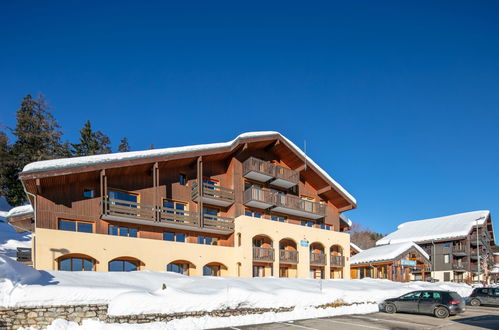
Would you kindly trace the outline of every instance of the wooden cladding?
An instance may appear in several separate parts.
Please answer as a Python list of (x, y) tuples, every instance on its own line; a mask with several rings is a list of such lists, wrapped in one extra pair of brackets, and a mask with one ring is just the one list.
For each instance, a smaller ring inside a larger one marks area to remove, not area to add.
[(281, 249), (280, 251), (279, 249), (279, 259), (280, 263), (289, 264), (297, 264), (299, 260), (298, 257), (298, 251), (292, 250), (285, 250)]
[(273, 262), (275, 257), (274, 256), (274, 250), (273, 248), (269, 248), (253, 247), (253, 261), (260, 262)]
[(326, 254), (322, 253), (310, 253), (310, 265), (313, 266), (325, 266), (326, 264)]
[(345, 263), (345, 257), (340, 255), (330, 255), (330, 266), (333, 267), (344, 267)]

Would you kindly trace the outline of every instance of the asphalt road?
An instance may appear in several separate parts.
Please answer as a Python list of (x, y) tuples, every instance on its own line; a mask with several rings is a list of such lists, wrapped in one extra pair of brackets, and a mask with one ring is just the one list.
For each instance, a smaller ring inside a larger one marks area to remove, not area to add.
[(456, 316), (452, 316), (446, 319), (439, 319), (432, 316), (400, 313), (392, 314), (381, 313), (383, 312), (361, 315), (348, 315), (335, 317), (310, 319), (295, 321), (235, 327), (224, 329), (239, 330), (255, 330), (268, 329), (275, 330), (279, 329), (296, 330), (302, 329), (315, 330), (330, 329), (355, 330), (359, 329), (363, 330), (376, 329), (450, 329), (454, 330), (467, 329), (499, 329), (499, 307), (473, 307), (467, 306), (466, 312)]

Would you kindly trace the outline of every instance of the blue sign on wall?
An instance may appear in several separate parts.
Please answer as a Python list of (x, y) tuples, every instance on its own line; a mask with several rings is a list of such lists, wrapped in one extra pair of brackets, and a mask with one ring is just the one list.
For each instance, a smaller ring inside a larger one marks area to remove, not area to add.
[(414, 260), (406, 260), (402, 259), (401, 261), (401, 265), (406, 266), (416, 266), (416, 261)]
[(301, 246), (304, 247), (308, 247), (309, 245), (309, 241), (305, 240), (301, 240), (300, 243)]

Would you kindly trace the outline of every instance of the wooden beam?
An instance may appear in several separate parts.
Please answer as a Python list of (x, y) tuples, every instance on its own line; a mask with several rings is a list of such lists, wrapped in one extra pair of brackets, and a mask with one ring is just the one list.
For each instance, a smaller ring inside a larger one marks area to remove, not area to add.
[(268, 152), (272, 151), (276, 146), (280, 145), (280, 140), (278, 139), (276, 140), (275, 140), (270, 144), (263, 149), (267, 152)]
[(155, 162), (152, 169), (153, 173), (153, 179), (154, 199), (154, 204), (153, 202), (154, 210), (154, 217), (156, 222), (160, 220), (158, 196), (159, 196), (158, 192), (159, 180), (159, 166), (158, 162)]
[(298, 167), (299, 168), (293, 169), (296, 171), (300, 172), (304, 171), (307, 167), (305, 163), (303, 163), (303, 164)]
[(236, 158), (244, 152), (248, 150), (248, 143), (244, 143), (236, 147), (233, 154), (233, 157)]
[(101, 213), (104, 214), (106, 213), (106, 209), (107, 205), (106, 203), (107, 199), (106, 182), (106, 174), (104, 169), (100, 171), (100, 190), (101, 204), (102, 202), (101, 209)]
[(328, 186), (322, 188), (317, 190), (317, 194), (320, 195), (321, 195), (332, 190), (332, 187), (328, 185)]
[(197, 173), (198, 195), (198, 200), (199, 222), (199, 227), (203, 227), (204, 226), (203, 221), (204, 223), (203, 200), (203, 167), (202, 156), (199, 156), (197, 160)]
[(35, 181), (36, 185), (37, 194), (39, 195), (43, 192), (42, 191), (40, 180), (38, 177)]

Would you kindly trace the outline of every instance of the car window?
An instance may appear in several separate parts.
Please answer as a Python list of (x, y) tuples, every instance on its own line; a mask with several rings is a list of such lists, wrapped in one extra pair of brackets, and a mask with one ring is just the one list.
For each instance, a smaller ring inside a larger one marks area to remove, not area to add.
[(439, 292), (433, 292), (433, 298), (436, 299), (441, 299), (441, 293)]
[(488, 289), (479, 289), (479, 292), (477, 293), (487, 295), (488, 293)]
[(420, 299), (428, 299), (432, 298), (432, 294), (429, 292), (424, 292), (420, 295)]
[(495, 288), (497, 289), (494, 289), (493, 295), (497, 297), (499, 297), (499, 288)]
[(402, 299), (418, 299), (420, 297), (421, 293), (420, 291), (416, 292), (412, 292), (407, 294), (400, 297)]

